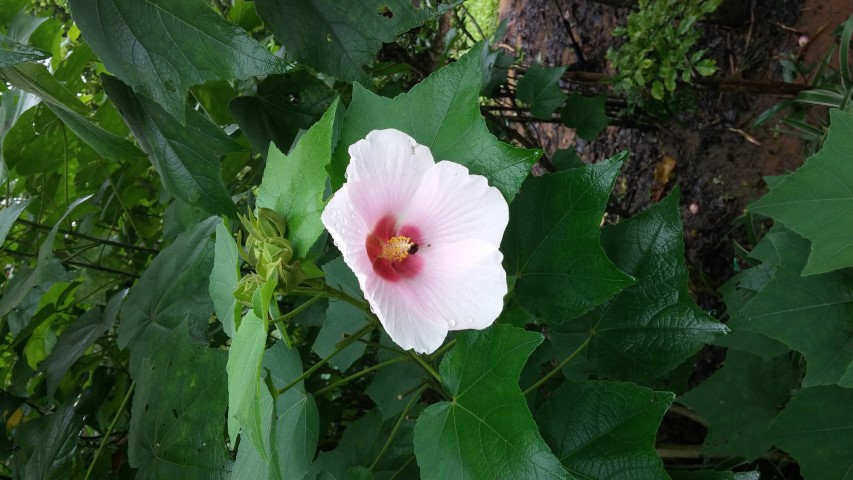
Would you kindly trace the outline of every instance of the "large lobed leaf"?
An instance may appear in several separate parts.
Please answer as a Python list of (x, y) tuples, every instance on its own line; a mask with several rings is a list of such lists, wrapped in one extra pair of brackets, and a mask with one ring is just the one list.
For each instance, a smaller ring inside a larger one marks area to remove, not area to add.
[(766, 235), (779, 258), (779, 264), (773, 277), (730, 322), (732, 328), (745, 330), (777, 340), (792, 349), (802, 352), (807, 362), (806, 374), (802, 386), (838, 383), (845, 386), (853, 386), (853, 278), (853, 271), (846, 269), (820, 274), (800, 276), (809, 255), (809, 242), (790, 231), (782, 231)]
[(264, 175), (258, 192), (257, 206), (271, 209), (278, 213), (287, 223), (287, 237), (291, 242), (297, 255), (303, 258), (307, 255), (308, 251), (324, 230), (320, 217), (325, 204), (323, 198), (327, 175), (325, 169), (331, 157), (333, 136), (338, 102), (336, 99), (321, 119), (303, 135), (290, 155), (285, 155), (274, 146), (271, 146)]
[(334, 76), (344, 81), (368, 83), (370, 78), (362, 68), (373, 60), (383, 43), (392, 43), (399, 34), (424, 23), (428, 19), (442, 14), (452, 6), (442, 5), (435, 8), (413, 6), (412, 0), (363, 0), (343, 2), (332, 0), (256, 0), (256, 8), (260, 16), (295, 59), (317, 70)]
[(565, 382), (539, 411), (537, 417), (543, 436), (567, 470), (578, 478), (633, 480), (666, 479), (661, 460), (655, 450), (655, 436), (663, 416), (673, 400), (673, 394), (666, 392), (658, 392), (632, 384), (602, 381)]
[(738, 456), (751, 461), (763, 454), (770, 447), (772, 442), (767, 433), (767, 429), (788, 401), (792, 392), (799, 384), (801, 373), (786, 354), (767, 360), (745, 352), (729, 349), (724, 366), (711, 377), (678, 400), (699, 413), (708, 423), (708, 433), (705, 439), (704, 451), (711, 454)]
[(674, 368), (727, 328), (710, 317), (695, 304), (687, 288), (688, 273), (684, 263), (684, 252), (680, 214), (678, 206), (679, 196), (677, 191), (643, 213), (605, 229), (602, 235), (602, 244), (609, 258), (623, 271), (637, 278), (637, 283), (624, 289), (614, 297), (574, 322), (555, 327), (561, 331), (587, 332), (591, 339), (587, 355), (595, 364), (600, 375), (641, 382), (648, 382)]
[(375, 129), (395, 128), (412, 136), (418, 143), (429, 147), (435, 160), (450, 160), (466, 166), (472, 174), (484, 175), (509, 201), (513, 198), (541, 151), (520, 149), (501, 142), (489, 132), (479, 110), (479, 94), (482, 83), (481, 61), (483, 44), (478, 44), (458, 60), (436, 72), (407, 92), (392, 99), (377, 96), (359, 85), (353, 86), (353, 97), (342, 125), (340, 135), (329, 170), (333, 188), (338, 189), (344, 182), (344, 175), (349, 159), (347, 148)]
[(753, 212), (773, 217), (794, 232), (812, 241), (810, 255), (801, 272), (805, 275), (820, 274), (847, 267), (853, 267), (853, 165), (849, 160), (849, 155), (853, 148), (853, 114), (834, 109), (830, 113), (830, 125), (825, 143), (819, 152), (807, 160), (805, 165), (773, 187), (769, 193), (748, 207)]
[(181, 124), (185, 123), (185, 98), (190, 86), (217, 79), (240, 79), (282, 72), (286, 64), (266, 50), (243, 30), (219, 16), (205, 0), (69, 0), (73, 18), (88, 43), (109, 71), (140, 93), (152, 99)]
[(633, 279), (616, 268), (605, 255), (599, 243), (601, 218), (624, 155), (620, 155), (609, 160), (559, 173), (527, 179), (510, 207), (510, 222), (504, 237), (501, 249), (505, 256), (504, 265), (508, 274), (516, 277), (514, 293), (520, 304), (532, 313), (555, 323), (562, 323), (584, 313), (632, 283)]
[(116, 106), (160, 175), (166, 191), (175, 197), (189, 204), (203, 209), (209, 213), (236, 216), (236, 208), (221, 178), (219, 156), (227, 152), (240, 151), (244, 148), (232, 140), (197, 111), (187, 107), (186, 125), (181, 125), (158, 105), (145, 97), (134, 93), (129, 87), (113, 77), (102, 75), (102, 81), (105, 92)]
[(18, 427), (15, 433), (15, 443), (16, 451), (11, 465), (16, 478), (27, 479), (60, 480), (68, 478), (68, 470), (72, 463), (80, 434), (84, 424), (82, 416), (74, 410), (73, 402), (67, 402), (48, 415), (30, 421)]
[(453, 401), (444, 401), (430, 406), (419, 417), (415, 430), (415, 453), (424, 479), (457, 479), (514, 478), (539, 479), (571, 479), (542, 439), (518, 385), (518, 377), (528, 357), (543, 340), (541, 334), (526, 331), (507, 325), (496, 325), (485, 331), (466, 331), (457, 336), (457, 345), (443, 359), (440, 366), (441, 381)]
[(210, 237), (219, 219), (211, 217), (181, 235), (170, 245), (160, 252), (133, 287), (122, 305), (117, 343), (120, 348), (131, 347), (131, 373), (143, 357), (150, 356), (152, 349), (159, 350), (161, 344), (178, 325), (185, 321), (189, 323), (191, 334), (205, 326), (213, 310), (213, 305), (208, 292), (208, 280), (213, 264), (213, 242)]
[(225, 445), (222, 422), (228, 401), (225, 374), (226, 352), (194, 343), (187, 330), (188, 322), (183, 322), (162, 339), (161, 344), (143, 359), (135, 376), (136, 388), (134, 395), (128, 439), (128, 454), (130, 465), (137, 469), (136, 479), (180, 478), (185, 479), (227, 479), (231, 464), (230, 457)]

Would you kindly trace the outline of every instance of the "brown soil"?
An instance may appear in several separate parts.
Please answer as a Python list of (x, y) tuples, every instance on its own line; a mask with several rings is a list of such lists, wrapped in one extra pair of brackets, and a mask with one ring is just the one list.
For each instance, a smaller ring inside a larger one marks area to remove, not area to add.
[[(575, 139), (573, 131), (556, 124), (529, 124), (527, 134), (536, 138), (549, 156), (557, 149), (576, 144), (579, 155), (585, 162), (593, 162), (626, 150), (632, 153), (623, 168), (607, 211), (617, 216), (631, 216), (650, 206), (661, 193), (669, 193), (676, 185), (680, 188), (687, 263), (691, 273), (691, 289), (701, 307), (724, 319), (724, 307), (715, 290), (736, 271), (733, 243), (745, 241), (743, 231), (732, 224), (744, 212), (747, 205), (767, 191), (761, 177), (789, 172), (802, 164), (805, 146), (795, 137), (775, 133), (771, 128), (753, 128), (755, 117), (779, 101), (780, 97), (699, 90), (697, 111), (680, 114), (671, 122), (650, 124), (642, 128), (610, 127), (592, 142)], [(743, 29), (704, 24), (703, 44), (720, 68), (719, 77), (758, 80), (783, 81), (780, 59), (797, 56), (811, 62), (820, 60), (834, 40), (832, 31), (853, 12), (853, 0), (753, 0)], [(578, 61), (570, 44), (569, 28), (587, 61), (581, 70), (608, 74), (605, 53), (615, 43), (610, 34), (614, 27), (624, 24), (629, 11), (585, 0), (500, 0), (500, 16), (508, 21), (508, 31), (502, 45), (521, 53), (523, 66), (536, 61), (546, 66), (573, 65)], [(697, 376), (708, 376), (720, 363), (725, 353), (709, 349), (697, 357)], [(665, 187), (655, 182), (655, 169), (668, 156), (676, 163)], [(566, 83), (564, 87), (584, 93), (609, 93), (607, 86)], [(767, 471), (761, 478), (799, 478), (794, 465), (782, 474), (766, 465)], [(700, 442), (704, 432), (675, 432), (682, 443)], [(673, 432), (684, 426), (673, 425)]]

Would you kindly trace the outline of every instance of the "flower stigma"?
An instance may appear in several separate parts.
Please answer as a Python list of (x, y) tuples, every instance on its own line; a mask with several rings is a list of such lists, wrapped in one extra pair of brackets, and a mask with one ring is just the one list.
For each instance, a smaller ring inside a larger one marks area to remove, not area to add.
[(390, 261), (399, 262), (405, 259), (411, 254), (417, 253), (418, 245), (412, 241), (409, 237), (398, 235), (389, 239), (383, 246), (381, 257)]

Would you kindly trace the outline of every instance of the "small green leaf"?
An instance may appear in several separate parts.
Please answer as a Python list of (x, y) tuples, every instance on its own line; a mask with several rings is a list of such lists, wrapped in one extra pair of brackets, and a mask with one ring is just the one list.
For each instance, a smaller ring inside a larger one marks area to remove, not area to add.
[(534, 62), (528, 69), (517, 84), (516, 90), (518, 99), (530, 106), (530, 110), (534, 117), (546, 120), (551, 119), (553, 113), (567, 98), (560, 88), (559, 81), (566, 68), (565, 66), (550, 68), (545, 68)]
[(619, 271), (605, 255), (600, 245), (600, 224), (609, 195), (625, 154), (621, 154), (612, 159), (583, 167), (540, 177), (531, 177), (524, 183), (518, 196), (510, 206), (510, 222), (500, 250), (505, 254), (504, 265), (508, 274), (516, 277), (514, 293), (519, 303), (533, 314), (553, 322), (561, 323), (581, 315), (633, 282), (632, 278)]
[(450, 160), (466, 166), (472, 174), (484, 175), (509, 201), (513, 198), (541, 151), (520, 149), (498, 141), (488, 130), (479, 110), (479, 93), (482, 83), (481, 59), (483, 44), (478, 44), (457, 61), (436, 72), (404, 94), (391, 99), (378, 96), (358, 85), (353, 86), (353, 99), (348, 108), (329, 170), (334, 190), (344, 183), (344, 174), (349, 160), (348, 147), (364, 137), (372, 130), (390, 128), (398, 129), (410, 135), (421, 144), (429, 147), (435, 160)]
[(240, 323), (229, 350), (226, 370), (228, 374), (228, 434), (231, 439), (237, 439), (238, 428), (242, 427), (243, 439), (247, 437), (253, 442), (256, 449), (267, 462), (264, 433), (261, 410), (261, 388), (266, 388), (261, 385), (261, 364), (266, 343), (267, 331), (264, 321), (256, 316), (250, 309)]
[(286, 64), (266, 50), (245, 31), (216, 14), (205, 0), (183, 0), (179, 2), (167, 0), (69, 0), (74, 20), (88, 43), (110, 72), (140, 93), (152, 99), (181, 125), (185, 125), (185, 98), (190, 86), (216, 79), (241, 79), (282, 72)]
[(327, 175), (325, 169), (331, 159), (332, 145), (336, 112), (339, 100), (335, 100), (320, 120), (303, 135), (290, 155), (286, 156), (275, 147), (271, 146), (257, 200), (257, 206), (271, 209), (283, 217), (287, 225), (287, 237), (291, 242), (298, 257), (306, 258), (308, 251), (324, 230), (320, 217), (325, 204), (323, 198)]
[(82, 415), (76, 414), (72, 401), (64, 404), (51, 414), (35, 419), (18, 426), (15, 432), (15, 443), (16, 451), (13, 458), (12, 466), (16, 478), (29, 479), (59, 480), (67, 478), (83, 425)]
[(792, 391), (798, 387), (801, 373), (786, 354), (768, 361), (748, 353), (735, 350), (728, 350), (724, 367), (678, 400), (699, 413), (709, 424), (704, 449), (705, 453), (742, 457), (749, 461), (756, 459), (770, 447), (772, 442), (767, 433), (768, 427), (788, 401)]
[(750, 211), (772, 217), (796, 233), (812, 241), (811, 252), (802, 273), (806, 275), (813, 275), (853, 266), (853, 244), (849, 241), (853, 233), (853, 165), (849, 160), (849, 152), (853, 151), (853, 114), (833, 109), (830, 113), (830, 125), (825, 143), (819, 152), (807, 160), (804, 166), (788, 176), (767, 194), (749, 207)]
[(452, 400), (433, 404), (422, 413), (415, 428), (415, 453), (424, 480), (439, 479), (445, 480), (477, 478), (538, 478), (569, 479), (576, 478), (567, 474), (541, 437), (518, 385), (518, 377), (528, 357), (542, 341), (542, 334), (526, 331), (506, 325), (495, 325), (484, 331), (463, 331), (457, 337), (456, 347), (443, 358), (440, 367), (441, 381)]
[(102, 75), (102, 82), (106, 93), (119, 110), (145, 152), (160, 174), (165, 189), (173, 196), (189, 204), (200, 207), (212, 214), (236, 216), (235, 206), (221, 178), (219, 156), (224, 153), (244, 149), (196, 111), (187, 107), (186, 123), (184, 127), (155, 103), (143, 96), (137, 95), (128, 87), (113, 77)]
[(806, 387), (816, 385), (836, 383), (846, 386), (853, 386), (853, 377), (847, 373), (853, 364), (853, 331), (850, 327), (850, 319), (853, 314), (853, 271), (846, 269), (804, 277), (800, 275), (809, 254), (809, 242), (793, 233), (784, 231), (767, 235), (779, 258), (779, 265), (774, 276), (766, 285), (737, 315), (729, 321), (733, 328), (746, 330), (780, 341), (792, 349), (802, 352), (808, 364), (802, 384)]
[[(356, 307), (343, 301), (333, 300), (329, 302), (324, 322), (311, 349), (321, 358), (328, 356), (337, 349), (336, 345), (366, 325), (366, 319), (364, 313)], [(342, 372), (346, 370), (364, 354), (366, 346), (363, 342), (355, 342), (345, 348), (328, 362), (334, 367)], [(370, 334), (366, 334), (363, 339), (368, 340)]]
[(213, 243), (210, 237), (220, 219), (211, 217), (178, 237), (174, 242), (159, 253), (132, 288), (122, 306), (117, 343), (120, 348), (131, 347), (131, 372), (136, 372), (135, 366), (145, 357), (160, 349), (163, 341), (177, 326), (186, 320), (189, 324), (192, 333), (196, 333), (200, 326), (206, 325), (213, 308), (208, 289), (208, 281), (213, 264)]
[(46, 372), (46, 380), (48, 396), (52, 397), (62, 378), (70, 367), (75, 363), (96, 340), (113, 326), (117, 318), (121, 304), (128, 290), (123, 290), (112, 296), (104, 311), (97, 307), (84, 313), (68, 326), (62, 333), (50, 353), (40, 366), (39, 370)]
[(409, 0), (361, 0), (344, 4), (333, 0), (255, 0), (255, 6), (260, 16), (295, 59), (317, 70), (334, 76), (344, 81), (368, 83), (370, 78), (362, 68), (373, 60), (383, 43), (392, 43), (398, 35), (424, 23), (428, 19), (441, 15), (454, 5), (441, 5), (436, 8), (423, 6), (417, 7)]
[(238, 97), (230, 102), (229, 108), (243, 132), (248, 138), (255, 149), (265, 156), (272, 141), (281, 152), (288, 152), (299, 131), (311, 127), (323, 114), (335, 98), (335, 92), (320, 80), (303, 71), (293, 73), (269, 76), (258, 84), (256, 95)]
[(850, 447), (853, 443), (853, 418), (850, 414), (850, 407), (853, 403), (853, 390), (833, 385), (807, 388), (798, 392), (770, 428), (770, 437), (775, 445), (793, 456), (798, 461), (803, 477), (812, 480), (835, 480), (847, 477), (853, 469), (853, 451)]
[(665, 90), (663, 84), (659, 80), (655, 80), (652, 82), (651, 93), (652, 96), (655, 100), (662, 101), (665, 95)]
[(695, 70), (702, 76), (709, 76), (714, 74), (718, 69), (713, 59), (703, 59), (694, 66)]
[(636, 277), (637, 283), (621, 291), (613, 298), (582, 317), (578, 321), (557, 327), (560, 331), (587, 332), (592, 337), (588, 350), (588, 357), (595, 363), (600, 375), (639, 382), (648, 382), (676, 367), (717, 335), (727, 331), (725, 326), (711, 318), (694, 303), (687, 288), (688, 271), (684, 263), (684, 250), (680, 212), (678, 207), (680, 195), (677, 190), (641, 214), (605, 229), (601, 239), (605, 251), (619, 269)]
[(39, 49), (19, 43), (8, 37), (0, 33), (0, 68), (2, 68), (27, 62), (36, 62), (50, 57), (49, 53)]
[(17, 202), (0, 210), (0, 244), (4, 243), (9, 231), (23, 211), (33, 199), (31, 198), (15, 201)]
[(239, 316), (241, 308), (233, 294), (240, 278), (240, 258), (238, 252), (238, 247), (231, 233), (221, 222), (216, 228), (214, 265), (209, 278), (209, 293), (214, 305), (214, 309), (226, 335), (233, 338), (235, 327), (235, 319)]
[(185, 479), (227, 479), (230, 468), (230, 457), (225, 445), (222, 420), (225, 416), (228, 399), (225, 371), (227, 359), (226, 352), (194, 343), (189, 336), (187, 322), (183, 322), (162, 338), (157, 348), (151, 350), (151, 356), (143, 359), (135, 375), (136, 389), (134, 394), (128, 438), (128, 455), (130, 466), (137, 469), (136, 479), (180, 478)]
[(664, 478), (662, 461), (655, 451), (655, 436), (664, 414), (672, 402), (674, 395), (668, 392), (658, 392), (631, 384), (604, 381), (570, 382), (566, 381), (537, 413), (543, 437), (569, 472), (578, 478), (611, 478), (623, 480), (643, 480)]
[(594, 140), (611, 121), (604, 111), (606, 96), (602, 96), (588, 97), (575, 94), (569, 96), (564, 107), (561, 111), (561, 122), (567, 127), (576, 129), (577, 136), (587, 140)]

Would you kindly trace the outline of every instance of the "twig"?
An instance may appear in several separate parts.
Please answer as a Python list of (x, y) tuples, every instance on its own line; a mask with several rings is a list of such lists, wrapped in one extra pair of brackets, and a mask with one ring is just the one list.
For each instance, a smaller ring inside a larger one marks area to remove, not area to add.
[[(88, 240), (102, 244), (130, 250), (134, 250), (152, 254), (158, 254), (159, 250), (141, 246), (133, 245), (115, 241), (92, 236), (70, 230), (60, 228), (58, 231), (63, 234), (72, 236)], [(54, 227), (19, 218), (16, 222), (27, 226), (41, 230), (49, 231)]]

